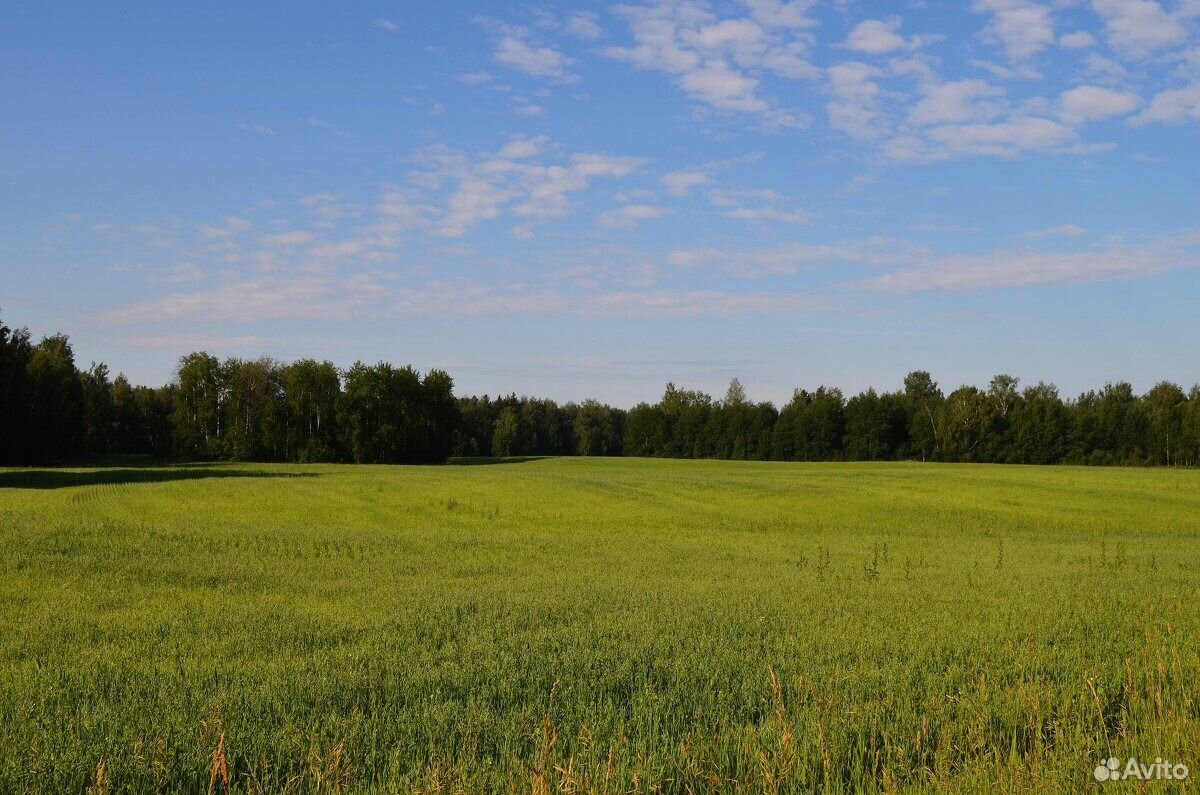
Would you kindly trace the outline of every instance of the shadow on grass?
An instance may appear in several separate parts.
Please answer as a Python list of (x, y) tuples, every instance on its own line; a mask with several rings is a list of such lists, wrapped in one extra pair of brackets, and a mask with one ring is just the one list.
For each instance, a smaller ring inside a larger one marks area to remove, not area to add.
[(459, 457), (449, 459), (447, 463), (452, 466), (479, 466), (513, 464), (518, 464), (545, 460), (547, 456), (516, 456), (512, 457)]
[(0, 472), (0, 488), (37, 489), (56, 489), (100, 485), (121, 485), (135, 483), (154, 483), (215, 478), (297, 478), (318, 477), (317, 473), (285, 473), (230, 469), (222, 469), (199, 466), (182, 466), (166, 468), (142, 468), (102, 469), (82, 471), (43, 469)]

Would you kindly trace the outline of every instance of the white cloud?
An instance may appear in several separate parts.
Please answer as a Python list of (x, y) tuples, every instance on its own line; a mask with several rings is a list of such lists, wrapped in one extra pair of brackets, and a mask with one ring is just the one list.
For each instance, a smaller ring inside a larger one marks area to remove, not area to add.
[(394, 33), (398, 31), (399, 27), (393, 22), (384, 18), (377, 18), (372, 22), (372, 26), (385, 32)]
[(1156, 95), (1145, 110), (1129, 121), (1131, 125), (1140, 126), (1152, 123), (1177, 123), (1189, 121), (1200, 121), (1200, 84), (1182, 88), (1167, 90)]
[(310, 127), (325, 130), (334, 133), (336, 136), (344, 138), (351, 138), (354, 136), (335, 125), (322, 119), (314, 117), (310, 117), (307, 121)]
[(303, 276), (287, 278), (237, 278), (218, 287), (189, 293), (179, 292), (160, 298), (143, 301), (104, 313), (99, 317), (102, 321), (116, 323), (177, 322), (186, 320), (244, 323), (268, 319), (348, 317), (355, 304), (346, 296), (337, 296), (337, 285), (323, 277)]
[(623, 207), (602, 213), (598, 218), (598, 225), (612, 229), (621, 229), (632, 228), (642, 221), (661, 218), (672, 212), (667, 208), (648, 205), (628, 205)]
[(753, 222), (763, 222), (768, 221), (803, 225), (811, 223), (813, 216), (801, 210), (791, 210), (769, 205), (757, 207), (741, 207), (729, 210), (726, 214), (729, 218)]
[(803, 269), (849, 263), (877, 267), (900, 264), (916, 264), (928, 257), (928, 252), (910, 247), (903, 242), (877, 237), (831, 244), (788, 244), (774, 248), (725, 250), (714, 248), (690, 248), (671, 251), (664, 260), (670, 267), (687, 270), (710, 266), (716, 266), (729, 275), (744, 278), (759, 278), (769, 276), (791, 276)]
[(986, 38), (1001, 44), (1010, 60), (1018, 63), (1027, 61), (1055, 43), (1054, 23), (1049, 7), (1033, 0), (976, 0), (973, 7), (977, 12), (990, 13), (992, 18), (985, 30)]
[(604, 35), (596, 14), (589, 12), (575, 12), (568, 16), (563, 28), (572, 35), (585, 40), (595, 40)]
[(934, 140), (946, 145), (952, 152), (962, 154), (978, 154), (1005, 157), (1013, 157), (1028, 151), (1044, 151), (1057, 149), (1069, 145), (1077, 139), (1074, 131), (1052, 120), (1030, 116), (1018, 116), (997, 123), (939, 127), (931, 131), (930, 136)]
[(680, 76), (679, 81), (682, 88), (692, 96), (721, 110), (751, 113), (766, 113), (771, 107), (757, 95), (758, 80), (733, 68), (727, 62), (716, 60), (705, 64)]
[(260, 352), (269, 348), (273, 342), (265, 337), (253, 335), (228, 336), (190, 332), (178, 333), (157, 331), (153, 334), (138, 334), (120, 338), (121, 343), (135, 349), (155, 349), (175, 352), (204, 350), (215, 351), (247, 351)]
[(495, 153), (474, 156), (440, 145), (425, 148), (418, 155), (418, 160), (427, 167), (409, 177), (413, 184), (428, 191), (438, 191), (452, 185), (441, 206), (429, 220), (429, 228), (436, 234), (447, 237), (461, 237), (476, 225), (509, 213), (528, 222), (561, 217), (569, 211), (571, 195), (585, 190), (597, 179), (619, 178), (632, 174), (642, 162), (639, 158), (590, 153), (574, 154), (565, 160), (547, 165), (538, 159), (554, 147), (547, 137), (515, 136)]
[(915, 105), (910, 113), (910, 120), (916, 125), (956, 124), (974, 122), (988, 122), (1006, 111), (1007, 105), (1004, 101), (1005, 91), (982, 80), (962, 80), (953, 82), (925, 84), (922, 88), (922, 99)]
[(830, 67), (827, 71), (832, 99), (826, 104), (831, 125), (857, 139), (872, 140), (882, 137), (885, 131), (881, 123), (882, 109), (882, 87), (874, 80), (883, 74), (877, 67), (860, 62), (847, 62)]
[(245, 123), (240, 123), (236, 126), (241, 130), (254, 133), (265, 136), (273, 136), (276, 134), (274, 129), (266, 125)]
[(313, 233), (303, 230), (293, 231), (263, 236), (262, 241), (263, 245), (269, 247), (288, 247), (301, 245), (312, 242), (314, 238)]
[(201, 225), (200, 232), (202, 238), (212, 240), (230, 238), (253, 227), (253, 223), (245, 219), (233, 216), (226, 216), (219, 225)]
[(713, 206), (721, 208), (725, 216), (732, 219), (753, 222), (763, 222), (768, 221), (799, 224), (806, 224), (812, 222), (813, 214), (791, 206), (786, 197), (772, 190), (739, 189), (741, 190), (713, 190), (707, 194), (709, 201)]
[(1181, 20), (1169, 14), (1155, 0), (1093, 0), (1093, 6), (1104, 21), (1107, 40), (1114, 49), (1131, 58), (1143, 58), (1160, 50), (1184, 43), (1187, 39), (1187, 31)]
[(816, 0), (792, 0), (788, 2), (784, 0), (741, 0), (750, 11), (753, 19), (768, 28), (800, 30), (813, 27), (818, 23), (808, 15), (816, 4)]
[(1069, 123), (1077, 124), (1084, 122), (1098, 121), (1128, 114), (1137, 109), (1142, 103), (1141, 98), (1135, 94), (1096, 86), (1081, 86), (1064, 92), (1060, 98), (1062, 118)]
[(928, 42), (930, 38), (916, 36), (910, 39), (906, 39), (898, 33), (902, 23), (899, 17), (893, 17), (886, 20), (864, 20), (853, 29), (843, 44), (845, 48), (872, 55), (880, 55), (902, 50), (918, 49)]
[(494, 54), (495, 60), (499, 63), (516, 69), (532, 76), (562, 81), (569, 81), (576, 78), (568, 72), (568, 68), (575, 61), (554, 48), (531, 45), (519, 32), (513, 30), (501, 36)]
[(1047, 229), (1029, 233), (1026, 236), (1032, 239), (1039, 239), (1059, 237), (1074, 237), (1081, 236), (1087, 233), (1087, 229), (1078, 225), (1070, 224), (1066, 224)]
[(1200, 267), (1200, 232), (1191, 231), (1137, 244), (1118, 242), (1104, 247), (1068, 252), (1008, 251), (977, 255), (932, 258), (916, 266), (866, 280), (859, 285), (867, 289), (904, 293), (924, 291), (960, 291), (1083, 283), (1157, 275), (1176, 269)]
[(613, 292), (597, 295), (584, 302), (580, 313), (585, 315), (643, 318), (679, 317), (712, 317), (821, 311), (830, 309), (830, 299), (806, 293), (771, 291), (757, 292), (740, 292), (709, 290), (660, 291)]
[(629, 21), (634, 41), (632, 46), (608, 47), (607, 54), (641, 69), (668, 73), (689, 97), (717, 111), (756, 115), (766, 127), (782, 128), (804, 126), (805, 118), (781, 109), (762, 94), (762, 76), (767, 72), (786, 78), (814, 77), (818, 72), (806, 59), (811, 39), (797, 30), (802, 12), (809, 4), (766, 2), (750, 4), (751, 17), (715, 17), (707, 3), (696, 0), (658, 0), (646, 6), (619, 6), (616, 11)]
[(542, 153), (549, 142), (549, 138), (545, 135), (532, 137), (518, 136), (511, 139), (497, 152), (497, 157), (504, 159), (521, 159), (533, 157)]
[(694, 188), (708, 185), (714, 182), (710, 174), (699, 171), (680, 171), (664, 175), (661, 179), (663, 185), (672, 196), (689, 196)]
[(853, 196), (861, 193), (868, 187), (878, 183), (878, 179), (865, 175), (856, 175), (837, 190), (837, 194), (843, 196)]
[(1086, 49), (1095, 46), (1097, 42), (1093, 35), (1085, 31), (1079, 31), (1063, 35), (1059, 40), (1060, 46), (1069, 49)]
[(1116, 61), (1093, 52), (1088, 54), (1086, 62), (1086, 69), (1088, 74), (1093, 80), (1114, 85), (1121, 85), (1127, 82), (1128, 71)]
[(459, 75), (457, 79), (460, 83), (470, 86), (480, 85), (489, 82), (493, 79), (491, 74), (485, 71), (472, 72)]

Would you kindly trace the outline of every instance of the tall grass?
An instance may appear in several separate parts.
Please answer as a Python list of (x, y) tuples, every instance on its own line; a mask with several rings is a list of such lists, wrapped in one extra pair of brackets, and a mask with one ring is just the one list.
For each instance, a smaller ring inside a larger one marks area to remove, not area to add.
[(0, 471), (0, 792), (573, 792), (1074, 792), (1097, 786), (1090, 773), (1102, 757), (1170, 758), (1200, 770), (1200, 472), (909, 465), (819, 465), (560, 459), (501, 466), (430, 468), (218, 466), (127, 478), (94, 471), (70, 478)]

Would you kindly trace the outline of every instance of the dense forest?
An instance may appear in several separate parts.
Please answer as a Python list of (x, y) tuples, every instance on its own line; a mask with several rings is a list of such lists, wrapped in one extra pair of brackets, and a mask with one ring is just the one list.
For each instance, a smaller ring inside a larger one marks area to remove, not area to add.
[(449, 375), (437, 369), (422, 376), (412, 368), (358, 363), (343, 371), (331, 363), (306, 360), (285, 364), (269, 359), (218, 359), (206, 353), (193, 353), (181, 358), (174, 383), (157, 388), (131, 385), (122, 374), (113, 379), (104, 363), (78, 370), (68, 338), (61, 335), (50, 336), (33, 345), (26, 329), (11, 330), (0, 322), (0, 461), (11, 464), (54, 463), (112, 454), (148, 454), (161, 457), (269, 461), (384, 463), (444, 463), (452, 452), (459, 410)]
[(204, 352), (182, 357), (173, 383), (157, 388), (131, 385), (122, 374), (112, 378), (104, 363), (78, 369), (68, 337), (53, 334), (34, 344), (26, 329), (11, 329), (0, 323), (0, 464), (57, 463), (113, 454), (144, 454), (185, 459), (382, 463), (442, 463), (452, 456), (590, 455), (802, 461), (906, 460), (1048, 464), (1058, 463), (1193, 466), (1200, 464), (1200, 386), (1185, 390), (1165, 381), (1139, 396), (1129, 383), (1115, 383), (1068, 400), (1044, 382), (1022, 389), (1014, 377), (997, 375), (985, 389), (965, 385), (946, 395), (927, 371), (912, 372), (896, 392), (865, 391), (848, 399), (836, 387), (797, 391), (785, 407), (751, 401), (736, 378), (722, 399), (668, 384), (661, 400), (626, 411), (590, 400), (578, 404), (523, 397), (454, 397), (451, 376), (438, 369), (426, 374), (385, 363), (340, 369), (330, 362), (218, 359)]

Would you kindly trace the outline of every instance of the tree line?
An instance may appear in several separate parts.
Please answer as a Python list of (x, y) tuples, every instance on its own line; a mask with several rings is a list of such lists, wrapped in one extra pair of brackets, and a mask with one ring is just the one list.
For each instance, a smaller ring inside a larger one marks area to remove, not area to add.
[(627, 411), (590, 401), (580, 405), (511, 396), (495, 400), (474, 397), (461, 399), (462, 417), (455, 455), (619, 455), (644, 457), (798, 461), (860, 461), (905, 460), (1042, 464), (1200, 466), (1200, 386), (1186, 393), (1179, 386), (1163, 381), (1141, 396), (1127, 383), (1114, 383), (1067, 401), (1053, 385), (1041, 383), (1022, 389), (1017, 378), (999, 374), (983, 389), (965, 385), (946, 395), (928, 372), (916, 371), (906, 376), (902, 389), (886, 393), (870, 389), (847, 399), (839, 389), (822, 386), (813, 391), (797, 390), (782, 410), (769, 402), (752, 402), (736, 378), (722, 399), (669, 384), (658, 403), (643, 403)]
[(438, 369), (422, 375), (410, 366), (356, 364), (346, 370), (310, 359), (285, 364), (269, 358), (221, 360), (203, 351), (182, 357), (174, 382), (159, 388), (131, 385), (123, 374), (111, 379), (108, 367), (102, 363), (79, 370), (68, 337), (51, 335), (34, 344), (27, 329), (10, 329), (0, 321), (0, 464), (56, 463), (91, 456), (138, 454), (201, 460), (386, 463), (444, 463), (452, 451), (460, 414), (450, 375)]
[(135, 386), (102, 363), (79, 369), (68, 337), (52, 334), (33, 344), (28, 331), (0, 325), (0, 464), (52, 463), (109, 454), (147, 454), (161, 457), (294, 462), (443, 463), (451, 456), (504, 456), (567, 455), (801, 461), (908, 460), (1045, 464), (1200, 466), (1200, 386), (1188, 392), (1167, 381), (1140, 395), (1123, 381), (1065, 400), (1053, 385), (1040, 383), (1022, 389), (1016, 377), (997, 375), (985, 389), (964, 385), (946, 395), (927, 371), (911, 372), (895, 392), (868, 390), (848, 398), (838, 389), (797, 390), (786, 406), (751, 401), (736, 378), (722, 398), (668, 384), (661, 400), (625, 410), (591, 400), (561, 405), (552, 400), (524, 397), (454, 396), (452, 378), (440, 369), (422, 375), (411, 367), (357, 363), (344, 371), (328, 361), (218, 358), (202, 351), (182, 357), (173, 383), (157, 388)]

